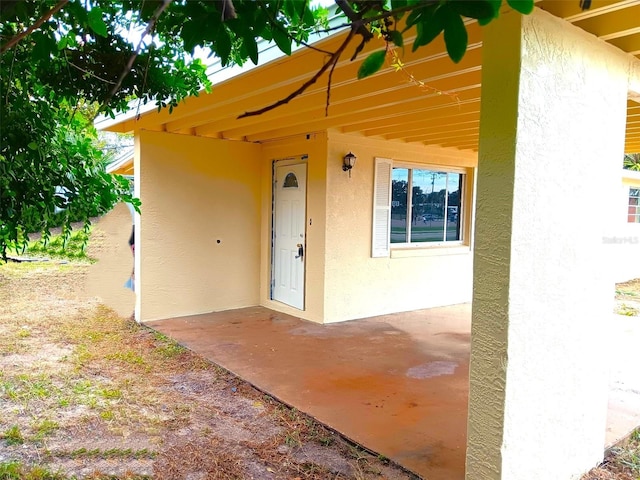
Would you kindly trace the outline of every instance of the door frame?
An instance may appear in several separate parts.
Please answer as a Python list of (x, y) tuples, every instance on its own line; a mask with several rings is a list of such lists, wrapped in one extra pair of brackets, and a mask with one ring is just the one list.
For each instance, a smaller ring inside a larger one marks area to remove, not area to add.
[[(270, 229), (270, 259), (269, 292), (269, 300), (282, 303), (288, 307), (303, 311), (305, 310), (306, 306), (307, 246), (307, 228), (308, 196), (308, 175), (309, 171), (308, 158), (308, 154), (304, 154), (295, 156), (280, 158), (272, 160), (271, 206)], [(281, 166), (295, 165), (306, 164), (304, 183), (305, 181), (305, 210), (304, 233), (304, 255), (303, 260), (304, 264), (302, 308), (300, 309), (274, 299), (275, 275), (275, 248), (276, 220), (275, 216), (276, 212), (276, 195), (277, 191), (276, 186), (277, 172), (277, 168)]]

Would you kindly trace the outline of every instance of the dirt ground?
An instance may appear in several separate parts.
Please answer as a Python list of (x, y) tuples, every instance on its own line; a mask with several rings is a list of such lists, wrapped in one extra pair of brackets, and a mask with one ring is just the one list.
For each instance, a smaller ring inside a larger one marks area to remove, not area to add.
[[(193, 480), (218, 479), (390, 479), (414, 479), (418, 477), (348, 441), (299, 412), (280, 403), (245, 382), (103, 304), (86, 287), (91, 266), (87, 263), (50, 261), (0, 264), (0, 465), (13, 461), (23, 465), (36, 465), (60, 474), (59, 478), (141, 479), (146, 478)], [(616, 286), (616, 312), (626, 315), (640, 314), (640, 279)], [(586, 475), (583, 480), (633, 480), (639, 477), (615, 461), (615, 450), (602, 466)], [(3, 476), (0, 469), (0, 478), (53, 478), (40, 476)], [(118, 238), (127, 236), (117, 231)]]
[(82, 286), (90, 266), (86, 264), (49, 262), (45, 263), (11, 263), (0, 266), (0, 454), (0, 462), (18, 461), (26, 465), (39, 465), (68, 478), (146, 478), (194, 480), (217, 479), (413, 479), (417, 477), (351, 443), (297, 411), (288, 408), (225, 371), (209, 363), (153, 331), (119, 315), (84, 294)]
[(640, 278), (621, 283), (616, 285), (615, 307), (614, 309), (616, 314), (631, 316), (640, 316)]

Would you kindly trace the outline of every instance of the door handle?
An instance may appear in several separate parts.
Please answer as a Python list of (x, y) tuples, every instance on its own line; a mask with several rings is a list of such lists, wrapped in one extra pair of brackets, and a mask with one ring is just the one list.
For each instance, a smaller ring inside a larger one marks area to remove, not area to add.
[(296, 258), (300, 258), (303, 257), (304, 253), (304, 249), (303, 244), (299, 243), (298, 245), (297, 243), (298, 251), (298, 255), (294, 257)]

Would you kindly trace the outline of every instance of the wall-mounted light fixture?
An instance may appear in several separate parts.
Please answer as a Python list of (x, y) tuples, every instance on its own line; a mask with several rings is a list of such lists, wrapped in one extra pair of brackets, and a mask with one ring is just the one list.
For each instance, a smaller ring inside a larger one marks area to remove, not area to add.
[(351, 152), (344, 156), (342, 170), (344, 171), (348, 171), (349, 173), (349, 177), (351, 177), (351, 170), (354, 166), (357, 159), (357, 157)]

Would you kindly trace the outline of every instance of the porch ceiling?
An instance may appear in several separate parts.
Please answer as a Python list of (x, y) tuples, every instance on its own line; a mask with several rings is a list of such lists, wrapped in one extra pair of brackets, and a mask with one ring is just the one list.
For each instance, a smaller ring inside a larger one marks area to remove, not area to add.
[[(403, 53), (404, 68), (398, 72), (390, 65), (377, 74), (364, 80), (357, 80), (356, 75), (360, 62), (349, 62), (348, 57), (356, 45), (351, 46), (333, 72), (330, 93), (330, 105), (326, 115), (327, 87), (327, 72), (304, 93), (287, 104), (261, 115), (238, 119), (239, 114), (264, 107), (284, 98), (313, 76), (327, 58), (325, 54), (304, 47), (289, 57), (281, 58), (236, 76), (215, 86), (212, 93), (189, 99), (170, 114), (166, 111), (146, 113), (137, 120), (129, 118), (106, 129), (114, 131), (126, 132), (143, 129), (242, 141), (260, 142), (332, 128), (345, 132), (356, 132), (368, 136), (456, 148), (464, 150), (478, 150), (478, 140), (481, 74), (482, 31), (476, 22), (469, 22), (469, 49), (460, 64), (453, 64), (447, 56), (442, 37), (413, 53), (408, 46)], [(580, 9), (577, 0), (541, 0), (536, 5), (640, 59), (640, 0), (593, 0), (591, 8), (585, 12)], [(640, 152), (640, 99), (628, 101), (625, 152)], [(338, 33), (313, 45), (327, 51), (335, 51), (345, 35)], [(385, 48), (383, 42), (373, 40), (368, 47), (368, 51)], [(404, 39), (409, 46), (414, 39)]]

